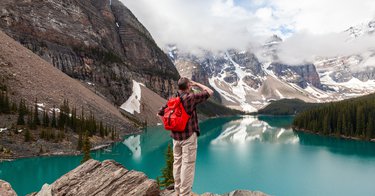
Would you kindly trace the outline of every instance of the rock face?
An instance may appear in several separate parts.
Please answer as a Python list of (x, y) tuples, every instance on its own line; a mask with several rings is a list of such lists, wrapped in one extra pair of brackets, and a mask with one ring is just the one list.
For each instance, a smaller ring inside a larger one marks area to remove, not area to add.
[[(239, 51), (232, 49), (215, 54), (212, 52), (205, 50), (201, 51), (201, 54), (195, 55), (187, 53), (180, 53), (176, 47), (168, 47), (168, 55), (175, 64), (181, 75), (185, 76), (208, 86), (211, 86), (209, 79), (217, 76), (230, 85), (237, 86), (242, 79), (250, 88), (258, 89), (262, 83), (261, 79), (265, 74), (258, 59), (253, 53), (245, 51)], [(221, 97), (214, 87), (215, 93), (215, 99), (221, 104)], [(247, 74), (245, 77), (243, 73)]]
[(1, 0), (0, 5), (0, 29), (71, 77), (87, 82), (98, 92), (117, 105), (121, 105), (131, 95), (132, 79), (143, 83), (149, 88), (165, 98), (175, 91), (175, 83), (179, 76), (177, 71), (173, 64), (157, 45), (150, 34), (129, 10), (118, 0), (93, 0), (89, 1), (73, 0), (62, 1), (58, 0), (44, 0), (38, 1), (20, 0)]
[(122, 165), (110, 160), (103, 161), (102, 163), (91, 159), (63, 176), (50, 185), (45, 184), (40, 192), (31, 194), (33, 196), (43, 196), (82, 195), (91, 196), (98, 195), (122, 195), (153, 196), (159, 195), (159, 190), (156, 181), (148, 179), (144, 173), (125, 169)]
[(128, 133), (137, 131), (132, 127), (129, 121), (121, 115), (117, 108), (97, 94), (91, 91), (79, 82), (69, 77), (12, 39), (0, 31), (0, 77), (10, 88), (10, 92), (12, 99), (18, 102), (21, 97), (26, 101), (27, 105), (31, 105), (37, 97), (39, 102), (44, 104), (46, 110), (54, 106), (58, 106), (62, 103), (64, 99), (69, 99), (70, 106), (81, 107), (87, 112), (90, 111), (94, 114), (96, 118), (120, 128)]
[(319, 75), (318, 74), (314, 65), (313, 64), (297, 65), (287, 65), (279, 63), (272, 63), (268, 68), (268, 69), (273, 71), (277, 76), (285, 81), (290, 83), (294, 83), (303, 88), (305, 88), (310, 84), (320, 89), (322, 88), (322, 84), (321, 84)]
[(7, 182), (2, 180), (0, 180), (0, 195), (3, 196), (17, 196), (16, 192), (12, 189), (11, 185)]

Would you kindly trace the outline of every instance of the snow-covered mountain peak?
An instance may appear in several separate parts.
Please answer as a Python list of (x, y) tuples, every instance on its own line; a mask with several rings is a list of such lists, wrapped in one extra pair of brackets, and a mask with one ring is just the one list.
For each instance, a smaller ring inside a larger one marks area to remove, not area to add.
[[(199, 56), (187, 53), (183, 54), (178, 53), (178, 47), (169, 47), (168, 51), (169, 55), (182, 75), (190, 77), (194, 79), (202, 78), (205, 80), (197, 80), (211, 86), (220, 95), (222, 104), (236, 109), (240, 109), (246, 111), (255, 111), (269, 104), (271, 100), (276, 100), (286, 98), (297, 98), (309, 102), (319, 102), (336, 101), (375, 92), (375, 50), (370, 50), (347, 56), (327, 57), (322, 56), (318, 58), (312, 63), (304, 63), (295, 65), (281, 64), (278, 55), (283, 40), (279, 37), (275, 35), (265, 41), (262, 49), (256, 54), (248, 50), (242, 50), (230, 49), (223, 51), (214, 53), (209, 50), (203, 50), (202, 55)], [(348, 28), (348, 29), (342, 33), (347, 33), (348, 41), (352, 41), (362, 36), (374, 36), (375, 20), (372, 21)]]

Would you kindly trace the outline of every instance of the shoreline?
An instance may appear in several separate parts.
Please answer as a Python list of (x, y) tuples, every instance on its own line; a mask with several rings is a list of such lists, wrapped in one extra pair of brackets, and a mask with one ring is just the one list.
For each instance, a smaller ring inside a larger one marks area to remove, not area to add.
[(313, 130), (301, 129), (297, 129), (296, 127), (292, 126), (293, 131), (305, 133), (308, 133), (325, 137), (330, 137), (343, 139), (348, 140), (360, 141), (365, 142), (375, 142), (375, 138), (372, 138), (368, 140), (359, 138), (359, 137), (348, 136), (342, 135), (336, 136), (338, 135), (333, 134), (325, 135), (321, 133), (312, 131)]
[[(0, 163), (5, 162), (9, 162), (21, 159), (31, 158), (38, 157), (46, 157), (57, 156), (55, 157), (64, 156), (78, 156), (83, 154), (82, 152), (75, 150), (77, 151), (65, 152), (62, 151), (58, 152), (46, 153), (38, 155), (33, 155), (15, 156), (7, 158), (0, 158)], [(117, 140), (106, 144), (102, 144), (95, 146), (90, 149), (90, 152), (97, 151), (108, 147), (111, 146), (116, 143), (121, 141), (123, 140)]]
[[(34, 154), (16, 155), (7, 156), (1, 157), (0, 155), (0, 163), (5, 162), (9, 162), (14, 161), (20, 159), (32, 158), (36, 157), (40, 157), (61, 156), (78, 156), (82, 154), (84, 154), (80, 151), (76, 150), (73, 148), (74, 149), (69, 149), (65, 151), (57, 150), (51, 152), (39, 154)], [(98, 143), (90, 149), (90, 153), (91, 152), (103, 149), (113, 145), (114, 144), (123, 140), (123, 138), (130, 135), (139, 134), (143, 132), (144, 131), (140, 129), (136, 129), (138, 130), (132, 133), (125, 133), (121, 134), (119, 139), (111, 140), (105, 140), (101, 142)], [(24, 146), (24, 143), (20, 144)]]

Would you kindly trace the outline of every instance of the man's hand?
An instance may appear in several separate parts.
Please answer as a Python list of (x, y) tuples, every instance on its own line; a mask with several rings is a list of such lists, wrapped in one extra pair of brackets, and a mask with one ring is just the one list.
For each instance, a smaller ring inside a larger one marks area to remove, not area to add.
[(190, 81), (190, 85), (199, 87), (200, 88), (203, 90), (207, 91), (211, 97), (213, 94), (213, 90), (212, 90), (206, 86), (200, 83), (196, 82), (192, 80)]

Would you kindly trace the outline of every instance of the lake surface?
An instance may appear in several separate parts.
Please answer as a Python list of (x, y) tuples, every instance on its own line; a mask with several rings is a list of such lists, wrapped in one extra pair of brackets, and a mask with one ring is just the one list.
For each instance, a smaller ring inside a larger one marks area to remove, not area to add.
[[(198, 152), (194, 192), (201, 193), (207, 192), (224, 193), (237, 189), (259, 190), (271, 195), (283, 196), (316, 195), (322, 196), (327, 195), (375, 195), (375, 143), (338, 139), (303, 133), (294, 133), (290, 127), (293, 117), (251, 116), (235, 117), (211, 119), (200, 124), (201, 132), (198, 142)], [(160, 171), (164, 166), (164, 153), (171, 140), (168, 133), (160, 127), (147, 128), (143, 134), (126, 137), (123, 143), (118, 143), (107, 149), (92, 153), (93, 157), (98, 160), (113, 159), (121, 163), (127, 168), (145, 172), (151, 178), (155, 178), (160, 175)], [(0, 163), (0, 179), (10, 182), (18, 194), (22, 195), (39, 190), (44, 183), (51, 183), (64, 174), (78, 166), (82, 156), (67, 156), (65, 157), (48, 157), (21, 159), (11, 162)]]

